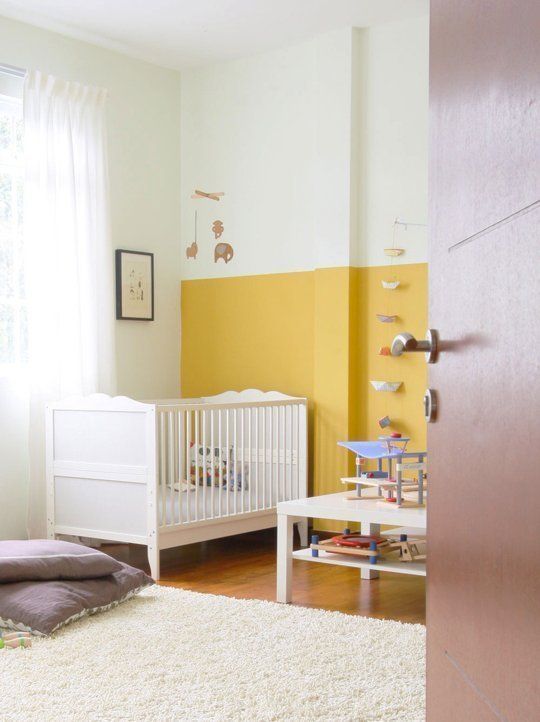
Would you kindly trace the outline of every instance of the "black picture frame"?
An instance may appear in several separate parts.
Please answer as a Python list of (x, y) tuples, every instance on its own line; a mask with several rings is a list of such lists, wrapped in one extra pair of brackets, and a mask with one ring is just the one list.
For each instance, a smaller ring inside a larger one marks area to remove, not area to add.
[[(154, 253), (120, 249), (116, 249), (115, 254), (116, 305), (116, 320), (154, 321)], [(149, 275), (141, 278), (142, 269), (136, 271), (137, 259), (132, 259), (134, 263), (132, 272), (135, 276), (131, 281), (125, 277), (125, 271), (124, 262), (129, 263), (128, 255), (132, 257), (139, 256), (149, 261)], [(141, 315), (134, 314), (133, 307), (141, 303)], [(128, 291), (134, 295), (132, 299), (127, 298), (125, 294), (132, 282), (134, 286)], [(143, 294), (141, 298), (136, 298), (139, 293)], [(144, 292), (146, 288), (146, 299)]]

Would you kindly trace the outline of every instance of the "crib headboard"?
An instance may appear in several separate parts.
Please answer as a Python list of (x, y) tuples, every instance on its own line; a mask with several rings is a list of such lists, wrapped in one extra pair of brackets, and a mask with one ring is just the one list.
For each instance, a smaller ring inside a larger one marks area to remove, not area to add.
[(120, 540), (146, 544), (151, 528), (155, 529), (157, 516), (155, 495), (156, 477), (156, 455), (155, 406), (135, 401), (126, 397), (110, 397), (101, 393), (84, 397), (72, 398), (48, 406), (46, 415), (47, 525), (49, 537), (59, 534), (75, 535), (101, 539)]
[(272, 391), (264, 392), (258, 389), (246, 389), (241, 391), (226, 391), (216, 395), (204, 397), (201, 400), (205, 403), (242, 403), (289, 400), (294, 400), (298, 397), (292, 397), (277, 391)]

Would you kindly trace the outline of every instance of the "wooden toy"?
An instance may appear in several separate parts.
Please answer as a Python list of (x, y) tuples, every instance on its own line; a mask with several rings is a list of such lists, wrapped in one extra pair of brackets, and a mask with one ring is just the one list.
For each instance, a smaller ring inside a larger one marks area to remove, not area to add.
[(379, 559), (390, 554), (399, 554), (400, 562), (414, 562), (425, 561), (427, 548), (425, 539), (412, 539), (403, 534), (398, 539), (358, 534), (351, 534), (347, 528), (343, 534), (321, 541), (318, 535), (312, 535), (310, 545), (312, 556), (318, 557), (321, 550), (328, 553), (339, 554), (367, 558), (371, 564), (376, 564)]
[(194, 199), (198, 199), (205, 198), (213, 200), (218, 201), (224, 196), (224, 192), (206, 192), (196, 189), (190, 198)]
[[(346, 477), (341, 479), (344, 484), (354, 484), (356, 488), (356, 495), (348, 498), (352, 500), (362, 499), (362, 488), (369, 487), (374, 487), (382, 505), (393, 505), (397, 508), (408, 506), (409, 507), (424, 506), (425, 478), (427, 451), (411, 452), (406, 451), (410, 438), (402, 436), (396, 432), (389, 436), (380, 436), (377, 442), (363, 441), (353, 441), (337, 442), (344, 447), (356, 454), (356, 477)], [(377, 470), (371, 471), (362, 471), (362, 463), (359, 459), (377, 460)], [(404, 478), (403, 473), (412, 471), (417, 472), (417, 477), (413, 479)], [(382, 469), (385, 461), (388, 469)]]
[(221, 243), (216, 244), (214, 251), (214, 261), (216, 264), (219, 259), (223, 259), (226, 264), (233, 258), (234, 254), (234, 249), (230, 244), (221, 242)]
[(398, 550), (400, 554), (400, 561), (405, 562), (410, 562), (425, 561), (427, 557), (427, 543), (425, 539), (420, 539), (408, 538), (407, 534), (401, 534), (399, 540), (390, 540), (390, 547), (395, 550)]
[(223, 224), (221, 220), (215, 220), (212, 226), (212, 230), (214, 234), (215, 240), (219, 239), (221, 236), (224, 230), (224, 228)]

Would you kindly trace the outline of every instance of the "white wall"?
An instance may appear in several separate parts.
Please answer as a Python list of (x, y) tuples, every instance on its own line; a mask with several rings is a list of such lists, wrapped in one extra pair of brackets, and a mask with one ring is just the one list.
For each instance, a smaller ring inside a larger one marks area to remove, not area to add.
[[(26, 68), (34, 68), (69, 79), (108, 88), (108, 124), (112, 227), (112, 248), (138, 249), (155, 252), (156, 322), (116, 321), (118, 392), (140, 398), (176, 396), (179, 388), (179, 348), (180, 328), (178, 288), (180, 261), (179, 225), (180, 221), (180, 77), (178, 73), (135, 60), (95, 46), (0, 17), (0, 62)], [(16, 394), (6, 381), (0, 385), (0, 523), (0, 537), (24, 535), (25, 525), (26, 465), (26, 417), (19, 407), (25, 401), (16, 402)]]
[[(347, 265), (349, 249), (349, 210), (351, 66), (351, 29), (344, 29), (286, 49), (184, 72), (182, 76), (182, 278), (201, 278), (295, 271), (321, 266)], [(219, 240), (232, 244), (236, 255), (227, 266), (221, 259), (215, 264), (213, 250), (216, 242), (210, 227), (215, 219), (223, 221), (225, 231)], [(221, 201), (193, 200), (189, 197), (196, 188), (206, 191), (223, 191), (225, 195)], [(185, 249), (194, 239), (194, 210), (198, 212), (198, 256), (196, 260), (186, 258)]]
[[(182, 73), (182, 224), (182, 279), (288, 272), (349, 265), (383, 265), (389, 262), (382, 249), (392, 244), (393, 222), (396, 217), (425, 224), (427, 215), (428, 21), (426, 17), (363, 29), (343, 29), (285, 49)], [(410, 226), (408, 230), (399, 226), (395, 242), (408, 250), (396, 263), (426, 262), (427, 228)], [(226, 265), (222, 260), (214, 263), (212, 223), (219, 218), (226, 228), (219, 241), (232, 244), (236, 256)], [(220, 202), (190, 199), (195, 188), (226, 193)], [(198, 259), (186, 259), (186, 248), (194, 241), (194, 210), (198, 211)]]
[[(359, 173), (357, 189), (359, 208), (359, 228), (355, 262), (362, 266), (384, 265), (389, 261), (382, 249), (392, 245), (393, 222), (396, 217), (412, 222), (427, 223), (427, 215), (429, 20), (422, 17), (355, 31), (353, 38), (355, 45), (353, 76), (358, 89), (356, 110), (359, 134)], [(396, 259), (396, 263), (427, 262), (427, 228), (410, 226), (407, 230), (397, 227), (396, 245), (406, 247), (405, 254)]]

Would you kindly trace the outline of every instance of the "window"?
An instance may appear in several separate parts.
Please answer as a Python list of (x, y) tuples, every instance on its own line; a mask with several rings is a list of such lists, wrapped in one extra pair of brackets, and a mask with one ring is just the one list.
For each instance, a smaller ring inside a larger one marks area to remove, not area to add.
[(26, 363), (28, 347), (27, 336), (27, 313), (23, 261), (23, 235), (22, 230), (23, 208), (23, 134), (22, 103), (18, 99), (0, 95), (0, 372), (19, 367)]

